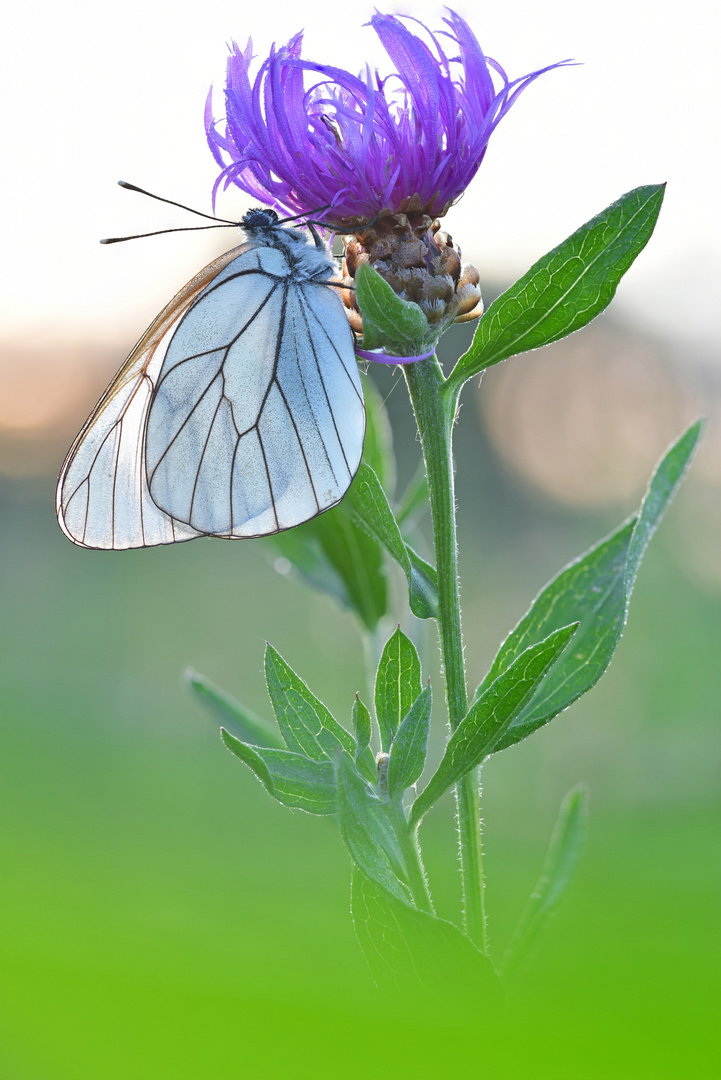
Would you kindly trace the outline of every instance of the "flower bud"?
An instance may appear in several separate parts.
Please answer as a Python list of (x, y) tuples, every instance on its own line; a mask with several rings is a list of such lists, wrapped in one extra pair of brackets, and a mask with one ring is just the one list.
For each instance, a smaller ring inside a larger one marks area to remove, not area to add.
[[(425, 316), (429, 326), (428, 340), (434, 344), (452, 321), (464, 322), (478, 317), (482, 312), (478, 270), (469, 264), (462, 265), (460, 251), (454, 244), (452, 237), (440, 228), (440, 222), (423, 213), (418, 196), (413, 196), (402, 211), (383, 210), (373, 222), (345, 238), (345, 254), (342, 271), (344, 285), (352, 285), (359, 266), (366, 262), (379, 273), (401, 299), (417, 304)], [(362, 331), (362, 318), (355, 295), (349, 288), (344, 297), (351, 326), (357, 332)]]

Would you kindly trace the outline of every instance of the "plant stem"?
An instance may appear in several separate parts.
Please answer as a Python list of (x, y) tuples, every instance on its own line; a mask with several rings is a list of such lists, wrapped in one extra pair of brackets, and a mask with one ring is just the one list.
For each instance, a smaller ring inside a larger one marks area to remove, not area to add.
[(416, 831), (409, 831), (406, 823), (406, 831), (403, 843), (405, 858), (409, 876), (409, 883), (415, 905), (420, 909), (430, 914), (434, 914), (434, 909), (425, 872), (422, 863)]
[[(404, 366), (404, 372), (420, 436), (428, 480), (438, 583), (439, 608), (438, 621), (449, 724), (452, 732), (466, 715), (468, 704), (462, 636), (457, 551), (452, 435), (459, 388), (450, 392), (437, 359), (433, 358)], [(476, 768), (456, 785), (459, 845), (466, 933), (483, 952), (487, 949), (484, 903), (480, 813), (479, 774)]]
[(451, 437), (456, 402), (447, 403), (443, 394), (444, 377), (435, 357), (406, 366), (404, 370), (420, 436), (428, 481), (438, 582), (439, 606), (438, 620), (450, 727), (454, 731), (467, 711), (467, 697), (460, 613), (454, 487)]
[(485, 907), (481, 824), (480, 817), (480, 768), (475, 768), (460, 780), (456, 786), (459, 845), (464, 894), (464, 916), (466, 933), (483, 952), (488, 952), (488, 942)]
[(400, 843), (408, 875), (408, 882), (414, 904), (419, 909), (433, 915), (435, 912), (426, 876), (421, 857), (416, 830), (410, 830), (403, 809), (399, 806), (391, 810), (391, 818), (395, 827), (395, 831)]

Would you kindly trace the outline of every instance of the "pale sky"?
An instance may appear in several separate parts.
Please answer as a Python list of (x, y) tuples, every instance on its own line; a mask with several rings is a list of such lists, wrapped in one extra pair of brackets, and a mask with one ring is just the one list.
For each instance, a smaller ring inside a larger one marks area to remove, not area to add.
[[(171, 295), (212, 256), (237, 242), (233, 233), (181, 234), (108, 247), (97, 244), (100, 237), (188, 224), (187, 216), (115, 186), (122, 178), (207, 211), (216, 168), (205, 141), (201, 114), (209, 83), (222, 84), (228, 39), (253, 37), (258, 55), (305, 26), (306, 56), (358, 70), (367, 59), (382, 64), (383, 54), (365, 22), (372, 13), (372, 4), (341, 5), (322, 0), (252, 4), (226, 0), (129, 0), (113, 5), (82, 0), (38, 1), (8, 10), (0, 75), (6, 87), (1, 339), (103, 343), (134, 339)], [(721, 236), (719, 204), (719, 5), (690, 0), (682, 8), (668, 0), (508, 0), (504, 3), (458, 0), (458, 10), (471, 23), (483, 48), (514, 77), (569, 56), (583, 65), (548, 74), (526, 91), (495, 133), (481, 170), (445, 224), (485, 278), (509, 279), (622, 193), (638, 185), (668, 180), (668, 194), (657, 233), (619, 290), (619, 305), (653, 328), (680, 336), (683, 319), (691, 324), (690, 334), (714, 357), (721, 342)], [(384, 10), (411, 13), (437, 28), (443, 15), (440, 5), (417, 0), (379, 5)], [(221, 215), (240, 216), (249, 203), (239, 191), (218, 204)]]

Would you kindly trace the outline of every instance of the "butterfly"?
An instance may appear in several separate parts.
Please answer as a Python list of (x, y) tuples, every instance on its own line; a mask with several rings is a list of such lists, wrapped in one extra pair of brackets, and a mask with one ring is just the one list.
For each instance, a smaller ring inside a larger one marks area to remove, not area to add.
[(360, 464), (365, 432), (365, 408), (352, 334), (339, 293), (329, 282), (338, 269), (327, 247), (313, 229), (314, 244), (303, 233), (282, 223), (273, 209), (250, 210), (240, 223), (248, 240), (206, 265), (163, 309), (130, 353), (73, 443), (60, 472), (56, 501), (59, 524), (71, 541), (89, 549), (128, 549), (185, 541), (196, 537), (249, 538), (276, 533), (303, 523), (336, 505), (344, 496)]

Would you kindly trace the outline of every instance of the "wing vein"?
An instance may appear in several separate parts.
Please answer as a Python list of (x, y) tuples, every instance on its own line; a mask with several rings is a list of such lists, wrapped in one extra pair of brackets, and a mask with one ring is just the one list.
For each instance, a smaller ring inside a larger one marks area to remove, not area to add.
[[(224, 346), (219, 346), (183, 358), (171, 366), (162, 376), (157, 385), (156, 393), (171, 373), (175, 372), (181, 365), (193, 360), (218, 352), (223, 349), (225, 353), (224, 364), (230, 350), (255, 320), (277, 290), (278, 285), (274, 285), (270, 290), (267, 295), (235, 336)], [(198, 300), (205, 298), (209, 293), (204, 293)], [(189, 310), (184, 318), (192, 312), (194, 305)], [(228, 282), (221, 282), (217, 289)]]
[(257, 434), (260, 447), (267, 479), (269, 493), (275, 521), (276, 525), (276, 532), (280, 531), (280, 525), (277, 512), (270, 474), (267, 461), (265, 449), (260, 431), (258, 429)]
[(317, 507), (319, 513), (321, 508), (313, 477), (295, 419), (279, 381), (276, 379), (276, 386), (279, 392), (291, 422), (298, 443)]
[(318, 374), (331, 417), (333, 425), (348, 473), (352, 479), (353, 474), (350, 467), (343, 442), (340, 436), (334, 412), (330, 400), (318, 357), (315, 347), (306, 315), (302, 306), (301, 311), (305, 322)]
[(97, 462), (99, 456), (108, 439), (112, 434), (117, 426), (121, 424), (137, 393), (140, 385), (145, 378), (148, 378), (145, 372), (141, 371), (136, 387), (134, 388), (128, 401), (123, 408), (119, 419), (115, 421), (108, 430), (92, 460), (85, 476), (80, 482), (68, 498), (67, 505), (85, 481), (90, 479), (90, 476)]
[[(296, 353), (296, 362), (300, 379), (309, 413), (312, 417), (318, 438), (323, 448), (324, 455), (332, 476), (336, 484), (340, 485), (331, 461), (325, 441), (320, 429), (320, 425), (308, 393), (307, 385), (299, 358)], [(337, 436), (338, 434), (325, 385), (320, 374), (319, 363), (307, 320), (302, 305), (299, 305), (307, 333), (309, 342), (325, 397)], [(305, 294), (301, 291), (305, 299)], [(346, 468), (348, 464), (346, 460)]]
[[(364, 402), (353, 360), (352, 335), (328, 297), (327, 269), (311, 273), (317, 264), (300, 249), (306, 247), (299, 234), (278, 229), (264, 237), (256, 236), (206, 266), (174, 296), (139, 339), (78, 434), (62, 466), (57, 493), (58, 518), (68, 538), (86, 547), (119, 549), (178, 542), (202, 535), (241, 537), (277, 532), (317, 515), (348, 486), (341, 465), (351, 480), (364, 424), (356, 402)], [(348, 390), (343, 373), (354, 388), (355, 398)]]
[[(240, 444), (240, 437), (237, 437), (231, 461), (229, 488), (230, 527), (230, 534), (232, 537), (234, 530), (234, 519), (233, 494), (235, 465)], [(232, 407), (230, 410), (232, 419)], [(235, 423), (233, 419), (234, 427)]]
[(222, 374), (220, 368), (219, 370), (203, 391), (196, 402), (190, 410), (180, 426), (178, 430), (166, 446), (155, 465), (149, 478), (149, 489), (153, 481), (155, 474), (161, 463), (165, 458), (176, 441), (214, 384)]
[(204, 441), (202, 450), (196, 471), (188, 514), (188, 524), (192, 525), (193, 509), (197, 488), (198, 482), (202, 468), (203, 462), (210, 440), (220, 407), (225, 399), (222, 393), (221, 393)]
[[(308, 301), (307, 306), (327, 340), (338, 357), (345, 372), (352, 386), (362, 405), (364, 405), (362, 397), (359, 393), (354, 380), (346, 365), (342, 356), (338, 350), (333, 340), (328, 333), (324, 325), (319, 318), (312, 304)], [(348, 325), (349, 332), (353, 333)]]
[(112, 491), (111, 502), (111, 539), (112, 547), (115, 548), (115, 511), (118, 467), (123, 431), (123, 416), (120, 420), (117, 426), (118, 434), (114, 458)]
[(280, 391), (277, 380), (277, 374), (279, 358), (281, 352), (287, 305), (287, 298), (289, 286), (286, 282), (281, 308), (279, 325), (277, 334), (273, 370), (260, 407), (255, 427), (260, 446), (268, 481), (269, 490), (276, 527), (276, 531), (280, 531), (280, 526), (270, 472), (268, 466), (266, 453), (261, 434), (259, 424), (271, 389), (274, 383)]

